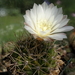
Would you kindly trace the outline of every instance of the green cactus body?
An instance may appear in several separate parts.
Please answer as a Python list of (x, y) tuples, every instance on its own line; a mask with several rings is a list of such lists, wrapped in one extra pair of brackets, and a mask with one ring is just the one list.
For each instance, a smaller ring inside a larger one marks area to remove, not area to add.
[(16, 67), (16, 73), (22, 73), (22, 72), (26, 74), (24, 75), (48, 75), (50, 73), (50, 69), (54, 69), (56, 66), (56, 61), (53, 57), (57, 55), (57, 53), (55, 52), (52, 44), (48, 42), (40, 41), (33, 39), (35, 38), (29, 37), (31, 38), (28, 38), (20, 40), (16, 43), (14, 48), (10, 54), (9, 57), (11, 60), (12, 64), (15, 64), (12, 66)]
[(5, 48), (3, 49), (7, 49), (9, 52), (8, 56), (7, 57), (9, 61), (9, 65), (6, 65), (8, 70), (10, 73), (9, 75), (53, 75), (51, 74), (55, 75), (59, 75), (59, 74), (62, 69), (61, 67), (63, 67), (64, 63), (64, 61), (62, 61), (61, 56), (63, 55), (63, 51), (65, 50), (63, 50), (57, 45), (53, 42), (40, 41), (35, 39), (31, 36), (32, 37), (27, 37), (23, 39), (23, 36), (20, 41), (20, 38), (19, 41), (18, 41), (15, 43), (11, 44), (10, 48), (3, 47)]

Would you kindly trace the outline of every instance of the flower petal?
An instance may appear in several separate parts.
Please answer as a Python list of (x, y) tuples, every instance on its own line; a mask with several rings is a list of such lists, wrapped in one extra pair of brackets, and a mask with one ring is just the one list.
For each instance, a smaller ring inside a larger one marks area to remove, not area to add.
[(63, 14), (59, 14), (54, 20), (54, 21), (52, 25), (52, 28), (54, 25), (54, 28), (58, 26), (56, 24), (60, 22), (62, 20), (63, 16)]
[(28, 26), (23, 27), (30, 33), (32, 34), (36, 34), (36, 32)]
[(45, 12), (48, 7), (47, 3), (45, 1), (44, 3), (43, 1), (42, 6), (44, 10)]
[(37, 4), (35, 2), (32, 10), (31, 8), (31, 18), (33, 19), (34, 23), (36, 22), (37, 18)]
[(25, 15), (24, 14), (25, 22), (26, 24), (33, 29), (35, 29), (34, 23), (33, 22), (31, 18), (29, 17), (31, 16)]
[(54, 34), (47, 36), (53, 39), (59, 40), (63, 40), (63, 38), (67, 38), (67, 36), (63, 33), (56, 33), (58, 34)]
[(69, 19), (63, 19), (62, 21), (55, 25), (53, 29), (51, 30), (54, 30), (60, 28), (64, 26), (68, 23)]
[[(37, 8), (37, 16), (38, 20), (39, 20), (45, 17), (43, 8), (40, 4)], [(40, 12), (41, 12), (41, 13), (40, 14)]]
[(49, 8), (53, 8), (54, 6), (54, 4), (52, 2), (49, 6)]
[(52, 33), (62, 32), (66, 32), (71, 30), (75, 28), (71, 26), (66, 26), (64, 27), (63, 27), (59, 29), (54, 30)]
[(44, 41), (50, 41), (52, 40), (48, 37), (44, 38), (43, 37)]
[(59, 8), (58, 9), (58, 14), (56, 15), (61, 14), (63, 13), (62, 8), (63, 7)]

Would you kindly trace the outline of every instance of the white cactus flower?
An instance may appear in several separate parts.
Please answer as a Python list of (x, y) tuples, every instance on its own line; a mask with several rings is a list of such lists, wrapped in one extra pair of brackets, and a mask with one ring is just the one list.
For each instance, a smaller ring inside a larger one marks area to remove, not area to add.
[(49, 6), (46, 2), (43, 3), (38, 5), (34, 3), (34, 5), (32, 9), (28, 10), (26, 10), (26, 14), (24, 15), (25, 23), (25, 27), (24, 28), (35, 37), (33, 38), (40, 38), (47, 41), (50, 39), (63, 40), (65, 38), (67, 38), (66, 34), (62, 32), (66, 32), (71, 30), (75, 28), (71, 26), (70, 26), (65, 25), (68, 23), (69, 19), (67, 19), (67, 15), (63, 15), (62, 10), (62, 8), (57, 8), (57, 6), (53, 6), (55, 5), (51, 3)]

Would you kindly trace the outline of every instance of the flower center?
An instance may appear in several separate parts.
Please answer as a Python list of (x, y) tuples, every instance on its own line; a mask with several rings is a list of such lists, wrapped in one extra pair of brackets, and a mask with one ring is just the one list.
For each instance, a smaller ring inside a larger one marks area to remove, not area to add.
[(38, 22), (38, 26), (42, 31), (51, 30), (49, 23), (45, 20), (41, 20)]

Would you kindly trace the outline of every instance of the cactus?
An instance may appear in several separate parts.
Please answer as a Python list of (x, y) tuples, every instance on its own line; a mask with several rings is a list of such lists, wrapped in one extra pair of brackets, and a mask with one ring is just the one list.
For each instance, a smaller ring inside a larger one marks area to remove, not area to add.
[(11, 75), (18, 75), (16, 74), (21, 75), (59, 75), (59, 74), (61, 71), (63, 67), (63, 66), (65, 63), (61, 58), (65, 51), (63, 50), (57, 45), (52, 41), (53, 42), (40, 41), (35, 39), (30, 35), (28, 35), (32, 37), (28, 37), (24, 38), (23, 37), (18, 41), (14, 44), (13, 43), (12, 48), (8, 48), (6, 49), (11, 49), (10, 51), (8, 50), (9, 52), (9, 54), (7, 58), (8, 58), (7, 61), (9, 60), (9, 61), (6, 65), (9, 72), (13, 74), (8, 74)]

